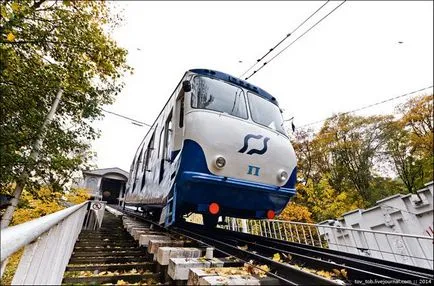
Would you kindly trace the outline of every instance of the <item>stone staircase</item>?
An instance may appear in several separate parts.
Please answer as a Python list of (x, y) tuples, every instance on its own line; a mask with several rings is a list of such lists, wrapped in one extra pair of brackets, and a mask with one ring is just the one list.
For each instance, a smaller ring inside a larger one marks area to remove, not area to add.
[(150, 284), (155, 284), (159, 283), (159, 274), (155, 272), (155, 265), (152, 260), (153, 258), (144, 248), (139, 246), (133, 238), (123, 227), (121, 218), (114, 215), (106, 211), (101, 228), (95, 231), (85, 230), (81, 232), (75, 245), (73, 253), (66, 268), (62, 282), (64, 285), (79, 284), (89, 285), (90, 284), (117, 284), (126, 285), (127, 283)]

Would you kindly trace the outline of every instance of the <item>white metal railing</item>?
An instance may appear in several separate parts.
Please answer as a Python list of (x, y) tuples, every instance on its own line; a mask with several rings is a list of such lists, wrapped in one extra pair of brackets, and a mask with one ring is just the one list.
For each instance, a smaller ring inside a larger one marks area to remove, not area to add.
[(89, 201), (83, 203), (31, 221), (18, 225), (6, 228), (1, 230), (1, 253), (2, 271), (7, 261), (8, 257), (20, 249), (24, 247), (24, 252), (21, 258), (12, 281), (12, 285), (59, 285), (61, 283), (66, 266), (70, 258), (75, 243), (82, 228), (86, 213), (88, 211)]
[(434, 238), (429, 236), (415, 235), (409, 234), (359, 229), (345, 227), (276, 220), (246, 220), (226, 217), (226, 225), (221, 227), (230, 230), (244, 232), (271, 238), (289, 241), (323, 248), (327, 248), (402, 263), (409, 264), (430, 269), (433, 269), (433, 248)]

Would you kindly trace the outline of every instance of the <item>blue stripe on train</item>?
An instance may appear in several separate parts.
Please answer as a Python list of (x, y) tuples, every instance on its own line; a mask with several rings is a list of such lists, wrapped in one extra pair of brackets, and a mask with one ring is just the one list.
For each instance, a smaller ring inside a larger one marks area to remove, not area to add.
[[(286, 205), (290, 197), (295, 196), (295, 169), (292, 173), (290, 179), (284, 187), (280, 187), (238, 179), (213, 175), (208, 169), (204, 152), (198, 143), (192, 140), (186, 139), (184, 143), (179, 171), (175, 180), (177, 187), (177, 200), (178, 204), (181, 208), (186, 206), (195, 207), (213, 202), (219, 203), (221, 207), (221, 215), (240, 217), (255, 217), (264, 218), (267, 209), (274, 209), (278, 215)], [(202, 211), (197, 209), (189, 209), (189, 211)]]

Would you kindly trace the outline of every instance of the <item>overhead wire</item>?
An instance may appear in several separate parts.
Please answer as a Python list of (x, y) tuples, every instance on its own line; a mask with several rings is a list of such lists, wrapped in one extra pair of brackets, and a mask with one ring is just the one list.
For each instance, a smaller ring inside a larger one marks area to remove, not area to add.
[[(310, 19), (326, 5), (331, 0), (328, 0), (323, 4), (314, 12), (294, 29), (291, 33), (287, 34), (283, 39), (272, 48), (263, 56), (259, 59), (258, 59), (256, 63), (240, 76), (241, 77), (254, 67), (258, 63), (262, 60), (273, 51), (289, 37), (294, 33)], [(131, 121), (134, 125), (152, 127), (151, 125), (141, 121), (122, 115), (115, 112), (109, 111), (102, 108), (101, 109), (103, 112), (111, 114)], [(291, 45), (305, 34), (325, 18), (342, 5), (346, 0), (344, 0), (340, 5), (335, 8), (319, 21), (316, 23), (304, 33), (294, 41), (289, 45)], [(268, 60), (268, 64), (272, 60), (284, 50), (290, 46), (287, 46), (280, 52), (269, 61)], [(254, 74), (265, 66), (266, 63), (246, 79), (246, 80)]]
[(301, 38), (315, 27), (330, 15), (345, 3), (348, 0), (345, 0), (342, 2), (328, 13), (324, 16), (307, 30), (298, 37), (288, 45), (284, 48), (268, 61), (263, 63), (263, 65), (261, 66), (256, 70), (249, 76), (244, 79), (247, 80), (257, 73), (258, 72), (268, 64), (272, 61), (283, 52), (291, 46)]
[[(345, 115), (363, 110), (382, 104), (401, 98), (417, 93), (421, 92), (428, 89), (433, 88), (433, 85), (423, 88), (407, 93), (397, 96), (390, 98), (371, 104), (352, 110), (341, 113), (338, 114), (327, 118), (306, 124), (303, 125), (298, 128), (301, 128), (317, 124), (323, 122), (327, 120), (333, 119), (339, 116)], [(285, 121), (289, 121), (292, 119), (287, 119), (289, 120), (283, 120)]]
[(102, 108), (101, 109), (102, 111), (119, 117), (129, 120), (134, 124), (139, 126), (143, 126), (152, 127), (152, 125), (146, 123), (129, 117), (123, 115), (110, 111), (106, 110)]
[(257, 60), (255, 64), (254, 64), (242, 74), (239, 77), (241, 78), (260, 62), (273, 51), (280, 45), (288, 38), (293, 34), (303, 25), (310, 19), (318, 12), (327, 4), (328, 4), (330, 0), (328, 0), (322, 5), (314, 12), (307, 18), (301, 23), (293, 30), (289, 33), (280, 41), (259, 59)]

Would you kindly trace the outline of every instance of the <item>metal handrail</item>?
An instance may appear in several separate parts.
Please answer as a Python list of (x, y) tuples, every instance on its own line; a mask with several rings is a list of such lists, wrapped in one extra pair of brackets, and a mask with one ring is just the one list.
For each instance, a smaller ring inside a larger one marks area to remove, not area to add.
[(309, 245), (317, 246), (321, 248), (328, 248), (351, 253), (361, 254), (402, 263), (410, 263), (416, 266), (433, 269), (433, 253), (429, 251), (430, 247), (434, 242), (434, 238), (429, 236), (392, 232), (336, 226), (325, 224), (317, 224), (277, 220), (245, 220), (226, 217), (227, 224), (223, 228), (235, 231), (240, 231), (277, 239), (296, 242)]
[(35, 240), (41, 235), (49, 230), (54, 226), (78, 210), (86, 205), (89, 202), (87, 201), (80, 204), (45, 216), (22, 224), (6, 228), (1, 230), (1, 260), (2, 262), (11, 255), (23, 247)]
[(274, 222), (278, 222), (289, 223), (295, 225), (303, 225), (313, 227), (320, 227), (333, 228), (341, 230), (357, 231), (364, 232), (375, 233), (387, 235), (399, 235), (407, 237), (419, 238), (428, 239), (434, 239), (434, 237), (432, 237), (424, 235), (417, 235), (405, 233), (392, 232), (394, 233), (389, 232), (379, 231), (367, 229), (357, 229), (348, 227), (334, 226), (329, 225), (325, 224), (317, 224), (309, 223), (297, 222), (281, 220), (269, 220), (267, 221)]

